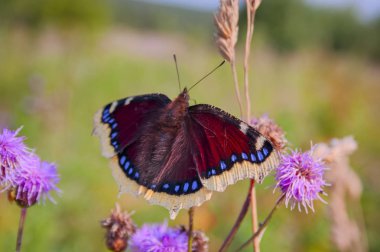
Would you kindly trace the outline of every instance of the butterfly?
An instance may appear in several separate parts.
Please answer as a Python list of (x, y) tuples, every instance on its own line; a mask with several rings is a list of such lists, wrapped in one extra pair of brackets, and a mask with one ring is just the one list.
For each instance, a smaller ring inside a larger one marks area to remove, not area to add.
[(110, 158), (113, 175), (119, 186), (121, 192), (129, 192), (133, 194), (142, 196), (151, 203), (166, 207), (170, 211), (170, 216), (173, 220), (180, 209), (201, 205), (204, 201), (209, 200), (213, 191), (224, 191), (228, 185), (233, 184), (239, 180), (250, 178), (260, 182), (278, 164), (279, 156), (272, 143), (248, 124), (220, 109), (211, 105), (203, 104), (189, 106), (189, 91), (185, 88), (173, 102), (164, 94), (151, 94), (128, 97), (110, 103), (98, 111), (94, 117), (94, 134), (100, 138), (102, 153), (105, 157)]

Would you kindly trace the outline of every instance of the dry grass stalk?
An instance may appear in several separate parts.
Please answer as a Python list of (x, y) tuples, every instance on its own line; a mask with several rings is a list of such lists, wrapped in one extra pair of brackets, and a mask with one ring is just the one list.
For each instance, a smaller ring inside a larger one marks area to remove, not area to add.
[[(357, 148), (357, 142), (351, 137), (346, 137), (342, 139), (334, 139), (328, 144), (319, 144), (313, 153), (323, 159), (330, 168), (326, 173), (326, 178), (332, 185), (329, 194), (329, 216), (331, 223), (331, 237), (333, 242), (339, 251), (366, 251), (367, 249), (365, 230), (363, 222), (360, 204), (360, 199), (362, 192), (362, 185), (359, 177), (351, 168), (349, 162), (349, 155), (353, 153)], [(348, 209), (355, 214), (360, 219), (356, 220), (350, 216)]]
[[(246, 106), (246, 119), (248, 123), (251, 115), (251, 106), (249, 88), (249, 66), (250, 50), (254, 29), (254, 20), (256, 11), (260, 4), (262, 0), (246, 0), (247, 16), (247, 28), (245, 45), (244, 64), (244, 87)], [(251, 200), (252, 210), (251, 214), (252, 218), (252, 227), (253, 233), (256, 233), (258, 229), (257, 205), (256, 198), (255, 187), (253, 187), (251, 194)], [(260, 252), (260, 241), (259, 236), (253, 240), (254, 252)]]
[(247, 28), (245, 45), (244, 64), (244, 86), (247, 111), (246, 117), (247, 116), (246, 120), (249, 121), (251, 114), (250, 94), (249, 93), (249, 66), (250, 48), (251, 46), (254, 29), (254, 25), (255, 13), (261, 2), (261, 0), (246, 0), (247, 16)]
[(216, 43), (219, 50), (224, 59), (225, 59), (230, 63), (234, 81), (235, 93), (237, 97), (238, 102), (241, 115), (243, 115), (243, 109), (241, 97), (239, 87), (237, 74), (236, 67), (235, 50), (235, 46), (237, 42), (238, 36), (239, 5), (239, 0), (221, 0), (219, 9), (217, 13), (214, 17), (215, 24), (217, 29), (216, 38)]

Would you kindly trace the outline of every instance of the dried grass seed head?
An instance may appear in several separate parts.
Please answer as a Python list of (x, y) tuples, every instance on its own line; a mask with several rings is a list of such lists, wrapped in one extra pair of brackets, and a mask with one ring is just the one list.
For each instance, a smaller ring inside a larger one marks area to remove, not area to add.
[(239, 9), (239, 1), (235, 0), (221, 0), (218, 12), (214, 17), (215, 24), (217, 29), (216, 36), (216, 44), (223, 58), (230, 62), (234, 61), (235, 57), (235, 47), (238, 37), (238, 31)]

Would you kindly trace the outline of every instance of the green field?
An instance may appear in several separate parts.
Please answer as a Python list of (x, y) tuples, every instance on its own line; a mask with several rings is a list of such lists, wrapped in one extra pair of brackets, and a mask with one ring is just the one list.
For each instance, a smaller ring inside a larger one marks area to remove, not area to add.
[[(101, 156), (98, 139), (92, 136), (92, 117), (97, 110), (108, 102), (124, 97), (155, 92), (163, 93), (174, 99), (179, 93), (177, 79), (172, 54), (177, 53), (182, 83), (188, 86), (194, 83), (222, 60), (213, 44), (183, 34), (140, 30), (116, 26), (91, 32), (78, 29), (64, 29), (48, 26), (37, 31), (16, 27), (0, 30), (0, 127), (15, 129), (23, 125), (22, 135), (27, 136), (27, 144), (35, 149), (42, 159), (57, 162), (61, 176), (60, 188), (64, 191), (60, 197), (56, 196), (57, 205), (50, 203), (33, 207), (28, 212), (23, 247), (24, 251), (106, 251), (103, 242), (103, 232), (98, 222), (108, 215), (115, 202), (119, 202), (125, 210), (134, 211), (133, 219), (140, 225), (146, 222), (161, 222), (169, 217), (166, 210), (158, 206), (149, 206), (145, 200), (126, 195), (118, 196), (118, 189), (111, 175), (107, 160)], [(359, 144), (359, 150), (352, 155), (352, 165), (361, 178), (364, 187), (362, 200), (363, 214), (371, 251), (378, 251), (380, 247), (378, 236), (380, 225), (378, 210), (380, 203), (379, 167), (380, 135), (378, 128), (380, 121), (379, 83), (380, 69), (378, 65), (354, 56), (338, 55), (317, 49), (284, 54), (278, 54), (257, 37), (254, 44), (251, 77), (252, 110), (256, 117), (266, 112), (283, 127), (292, 148), (308, 149), (311, 141), (315, 143), (328, 141), (332, 138), (353, 135)], [(329, 224), (325, 205), (318, 201), (315, 214), (300, 213), (281, 207), (266, 231), (262, 241), (262, 251), (336, 251), (330, 241)], [(244, 200), (249, 181), (244, 181), (228, 188), (224, 193), (214, 193), (212, 199), (195, 210), (195, 227), (204, 230), (210, 238), (210, 251), (215, 251), (222, 242), (237, 215)], [(191, 92), (192, 102), (213, 104), (239, 117), (238, 108), (233, 91), (232, 77), (229, 68), (226, 64)], [(12, 251), (15, 246), (19, 214), (19, 207), (8, 203), (6, 196), (3, 192), (0, 196), (0, 251)], [(272, 195), (274, 181), (271, 175), (257, 188), (260, 218), (264, 218), (279, 194)], [(240, 245), (251, 233), (250, 217), (246, 218), (233, 245)], [(169, 221), (170, 225), (187, 224), (187, 214), (182, 210), (175, 221)]]

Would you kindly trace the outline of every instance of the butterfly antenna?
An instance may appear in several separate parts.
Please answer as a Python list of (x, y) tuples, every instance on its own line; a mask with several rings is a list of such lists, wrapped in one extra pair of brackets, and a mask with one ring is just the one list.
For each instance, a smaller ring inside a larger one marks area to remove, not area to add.
[(189, 91), (203, 80), (213, 73), (215, 71), (225, 63), (225, 60), (223, 60), (218, 66), (213, 69), (198, 81), (189, 88), (188, 91)]
[(183, 91), (181, 90), (181, 86), (179, 72), (178, 68), (177, 59), (175, 54), (173, 54), (173, 56), (176, 68), (177, 76), (179, 87), (179, 92)]

